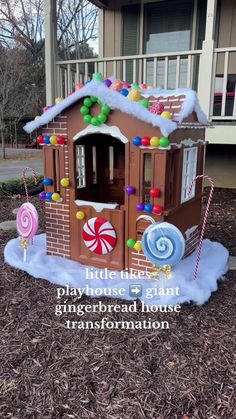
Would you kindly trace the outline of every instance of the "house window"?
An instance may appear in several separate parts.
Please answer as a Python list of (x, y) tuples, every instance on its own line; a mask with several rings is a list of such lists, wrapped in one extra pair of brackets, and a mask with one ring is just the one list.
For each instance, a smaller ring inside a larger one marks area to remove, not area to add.
[(152, 154), (150, 153), (144, 153), (143, 156), (143, 202), (145, 203), (149, 203), (150, 201), (150, 192), (152, 181)]
[(184, 149), (183, 160), (182, 178), (181, 199), (181, 203), (183, 203), (195, 197), (195, 182), (190, 193), (189, 195), (188, 192), (191, 183), (196, 176), (197, 166), (197, 162), (198, 148), (196, 147), (191, 147), (193, 148), (188, 148)]
[(84, 188), (86, 185), (85, 164), (85, 146), (83, 145), (77, 145), (76, 148), (76, 163), (77, 183), (77, 188)]

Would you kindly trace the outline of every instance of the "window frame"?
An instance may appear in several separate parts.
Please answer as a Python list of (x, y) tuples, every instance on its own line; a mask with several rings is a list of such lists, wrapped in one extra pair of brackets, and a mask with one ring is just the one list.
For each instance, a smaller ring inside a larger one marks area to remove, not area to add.
[(81, 189), (86, 187), (86, 172), (85, 153), (85, 145), (80, 144), (76, 144), (76, 177), (77, 189)]
[(182, 171), (181, 192), (181, 204), (185, 203), (194, 198), (195, 198), (196, 190), (196, 183), (193, 184), (190, 194), (188, 194), (188, 190), (191, 183), (195, 178), (197, 174), (198, 152), (198, 148), (197, 146), (195, 147), (188, 147), (184, 148), (183, 153)]

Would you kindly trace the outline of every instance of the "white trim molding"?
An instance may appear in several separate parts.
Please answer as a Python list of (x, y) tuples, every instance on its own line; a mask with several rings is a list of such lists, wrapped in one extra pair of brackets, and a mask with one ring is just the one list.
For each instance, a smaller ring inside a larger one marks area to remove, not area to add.
[(97, 126), (89, 125), (83, 130), (76, 134), (73, 138), (74, 142), (75, 141), (87, 135), (99, 133), (97, 134), (104, 134), (109, 135), (120, 140), (124, 144), (128, 143), (128, 139), (121, 133), (120, 129), (116, 126), (109, 126), (105, 124), (103, 124), (98, 127)]
[(120, 206), (119, 205), (115, 203), (114, 204), (102, 203), (90, 201), (82, 200), (76, 200), (75, 203), (78, 206), (91, 206), (97, 211), (95, 212), (100, 212), (104, 209), (115, 209)]

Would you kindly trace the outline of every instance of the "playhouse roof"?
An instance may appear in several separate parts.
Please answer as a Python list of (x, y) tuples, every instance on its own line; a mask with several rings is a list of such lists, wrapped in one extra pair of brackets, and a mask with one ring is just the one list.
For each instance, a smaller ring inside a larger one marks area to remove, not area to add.
[(24, 126), (24, 130), (28, 133), (30, 133), (36, 129), (47, 124), (69, 107), (84, 97), (94, 95), (107, 104), (112, 109), (117, 109), (121, 111), (145, 122), (146, 123), (159, 128), (164, 136), (170, 135), (178, 126), (178, 125), (194, 111), (196, 113), (199, 123), (206, 125), (208, 121), (199, 104), (196, 92), (190, 89), (164, 90), (159, 89), (151, 90), (145, 90), (141, 91), (142, 96), (154, 100), (166, 101), (165, 107), (168, 111), (169, 102), (165, 99), (172, 98), (172, 108), (174, 108), (173, 101), (178, 99), (178, 103), (182, 103), (176, 107), (177, 111), (174, 114), (174, 121), (166, 119), (158, 115), (152, 113), (141, 104), (133, 101), (104, 85), (103, 83), (92, 81), (79, 90), (74, 92), (65, 99), (42, 114), (41, 117), (28, 123)]

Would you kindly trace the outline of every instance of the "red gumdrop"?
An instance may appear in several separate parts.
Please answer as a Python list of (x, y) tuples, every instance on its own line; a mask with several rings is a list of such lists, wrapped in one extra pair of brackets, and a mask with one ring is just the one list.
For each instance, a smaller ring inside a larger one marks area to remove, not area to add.
[(160, 191), (161, 193), (160, 189), (156, 188), (152, 188), (150, 191), (150, 196), (154, 198), (156, 198), (160, 196)]
[(146, 136), (142, 138), (141, 143), (143, 146), (150, 146), (150, 137)]
[(163, 213), (163, 207), (162, 207), (159, 205), (154, 205), (153, 208), (153, 213), (160, 215)]

